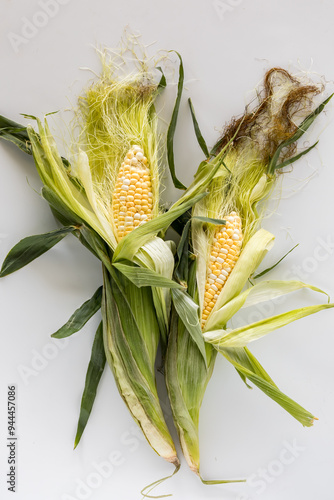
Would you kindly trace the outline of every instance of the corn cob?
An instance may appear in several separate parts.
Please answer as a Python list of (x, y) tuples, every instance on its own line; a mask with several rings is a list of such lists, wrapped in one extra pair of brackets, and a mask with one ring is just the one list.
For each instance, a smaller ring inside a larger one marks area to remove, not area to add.
[(140, 146), (134, 145), (128, 152), (120, 168), (113, 195), (112, 204), (113, 218), (118, 240), (119, 241), (127, 234), (140, 225), (150, 220), (152, 216), (153, 200), (153, 194), (151, 188), (151, 180), (150, 171), (147, 165), (147, 159), (144, 155), (144, 152)]
[(202, 316), (202, 327), (204, 327), (206, 320), (214, 307), (219, 295), (227, 280), (240, 254), (242, 243), (242, 238), (241, 219), (234, 210), (227, 217), (223, 217), (226, 221), (225, 225), (218, 228), (214, 235), (209, 259), (209, 263), (205, 288), (203, 309)]

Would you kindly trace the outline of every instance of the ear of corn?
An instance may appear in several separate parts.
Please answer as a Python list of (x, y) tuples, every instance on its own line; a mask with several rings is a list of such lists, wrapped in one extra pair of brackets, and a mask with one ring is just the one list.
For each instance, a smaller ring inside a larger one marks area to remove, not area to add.
[[(130, 78), (117, 80), (109, 70), (111, 65), (104, 64), (102, 79), (87, 90), (80, 103), (80, 114), (82, 126), (80, 141), (88, 158), (92, 179), (92, 189), (99, 212), (112, 228), (116, 240), (115, 251), (121, 242), (126, 242), (126, 238), (137, 232), (150, 221), (159, 218), (159, 190), (157, 116), (154, 112), (154, 100), (157, 88), (146, 68)], [(121, 395), (151, 446), (157, 453), (177, 467), (178, 461), (175, 448), (164, 420), (157, 393), (154, 369), (160, 335), (165, 338), (170, 315), (167, 308), (170, 291), (156, 287), (139, 289), (112, 267), (111, 272), (104, 270), (104, 295), (102, 313), (104, 328), (104, 342), (107, 360), (114, 374)], [(146, 246), (140, 245), (131, 259), (141, 266), (146, 267), (168, 278), (172, 278), (173, 256), (170, 247), (152, 232), (148, 230)]]
[[(301, 83), (283, 70), (272, 70), (266, 75), (264, 96), (259, 105), (252, 113), (248, 113), (228, 127), (224, 136), (213, 149), (210, 158), (201, 164), (196, 175), (198, 180), (210, 167), (215, 171), (210, 183), (209, 194), (194, 206), (190, 247), (196, 256), (196, 289), (191, 297), (199, 304), (199, 320), (206, 343), (207, 365), (206, 369), (198, 347), (192, 341), (183, 323), (174, 319), (168, 348), (166, 378), (175, 424), (178, 431), (183, 452), (191, 469), (199, 475), (200, 469), (198, 430), (199, 411), (206, 387), (211, 375), (215, 359), (212, 347), (221, 353), (237, 370), (242, 379), (251, 381), (304, 425), (312, 425), (314, 416), (281, 392), (255, 357), (249, 351), (245, 345), (261, 336), (294, 320), (333, 306), (326, 304), (288, 312), (239, 329), (229, 330), (226, 324), (247, 301), (265, 300), (263, 295), (276, 296), (306, 287), (319, 292), (315, 287), (299, 283), (262, 284), (262, 289), (254, 287), (242, 293), (244, 287), (272, 245), (274, 236), (259, 226), (264, 213), (265, 201), (269, 196), (275, 184), (277, 170), (272, 168), (272, 158), (277, 156), (276, 165), (290, 164), (301, 155), (293, 156), (293, 142), (300, 137), (295, 121), (301, 122), (309, 111), (313, 96), (319, 92), (319, 88)], [(225, 226), (202, 221), (206, 220), (225, 220)], [(313, 112), (310, 116), (315, 116), (320, 113)], [(307, 117), (302, 123), (309, 123)], [(276, 150), (281, 152), (275, 156)]]
[[(157, 392), (154, 368), (160, 336), (166, 341), (169, 322), (170, 290), (156, 286), (157, 276), (172, 279), (174, 260), (171, 245), (155, 235), (193, 204), (189, 200), (170, 215), (159, 214), (159, 141), (154, 103), (159, 87), (154, 81), (152, 64), (143, 58), (137, 59), (130, 50), (136, 70), (129, 75), (119, 76), (119, 61), (115, 55), (102, 54), (103, 71), (100, 78), (88, 88), (80, 99), (76, 117), (78, 136), (69, 147), (71, 163), (61, 158), (46, 119), (43, 123), (37, 119), (38, 133), (30, 126), (26, 128), (38, 172), (44, 185), (43, 192), (56, 216), (63, 222), (75, 221), (76, 226), (70, 230), (103, 262), (104, 280), (102, 316), (106, 358), (114, 374), (120, 394), (152, 447), (161, 456), (178, 467), (178, 458), (162, 413)], [(125, 261), (153, 271), (155, 287), (138, 288), (112, 266), (112, 261), (120, 244), (127, 255)], [(130, 236), (139, 232), (139, 243), (131, 254)], [(140, 241), (140, 231), (146, 226), (144, 237)]]

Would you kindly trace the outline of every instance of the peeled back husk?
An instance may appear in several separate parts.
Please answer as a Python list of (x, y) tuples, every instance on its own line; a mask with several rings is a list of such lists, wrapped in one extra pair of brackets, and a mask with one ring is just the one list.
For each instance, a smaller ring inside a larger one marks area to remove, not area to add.
[(104, 342), (107, 360), (114, 374), (119, 391), (123, 399), (135, 420), (141, 428), (148, 442), (157, 453), (169, 462), (178, 467), (179, 463), (174, 445), (163, 416), (158, 397), (155, 378), (155, 367), (156, 352), (159, 341), (159, 326), (156, 319), (151, 291), (149, 288), (139, 289), (115, 270), (112, 276), (104, 267), (104, 289), (102, 307)]

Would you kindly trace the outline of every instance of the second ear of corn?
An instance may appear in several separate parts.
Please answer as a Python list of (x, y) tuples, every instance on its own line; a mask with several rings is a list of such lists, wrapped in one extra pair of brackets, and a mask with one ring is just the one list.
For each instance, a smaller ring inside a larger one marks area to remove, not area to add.
[[(294, 147), (290, 140), (299, 128), (294, 124), (310, 116), (310, 104), (320, 88), (295, 79), (284, 70), (274, 69), (267, 73), (258, 107), (230, 125), (215, 151), (216, 156), (211, 156), (206, 162), (213, 167), (220, 161), (220, 166), (211, 182), (208, 195), (194, 206), (190, 246), (197, 260), (189, 259), (190, 270), (196, 266), (197, 286), (188, 285), (190, 294), (199, 305), (199, 321), (204, 338), (207, 342), (218, 337), (223, 340), (206, 344), (206, 367), (202, 355), (182, 322), (173, 319), (166, 363), (166, 381), (176, 427), (178, 431), (183, 452), (190, 467), (196, 474), (200, 475), (200, 464), (198, 431), (199, 411), (207, 384), (211, 376), (215, 360), (215, 349), (219, 345), (218, 349), (236, 368), (245, 382), (247, 377), (288, 411), (296, 405), (296, 418), (310, 426), (313, 420), (312, 415), (287, 397), (281, 394), (261, 365), (248, 350), (246, 344), (238, 343), (243, 347), (229, 348), (228, 342), (224, 343), (224, 334), (228, 339), (229, 331), (226, 327), (226, 321), (220, 318), (229, 317), (242, 306), (236, 302), (248, 279), (260, 263), (273, 241), (273, 236), (263, 230), (258, 231), (265, 205), (263, 201), (267, 199), (273, 188), (278, 175), (270, 170), (271, 161), (285, 140), (290, 146), (284, 149), (284, 156), (281, 162), (293, 157)], [(209, 219), (224, 219), (225, 224), (216, 226)], [(207, 223), (196, 218), (209, 218)], [(228, 306), (232, 312), (223, 314)], [(238, 264), (243, 256), (243, 267)]]

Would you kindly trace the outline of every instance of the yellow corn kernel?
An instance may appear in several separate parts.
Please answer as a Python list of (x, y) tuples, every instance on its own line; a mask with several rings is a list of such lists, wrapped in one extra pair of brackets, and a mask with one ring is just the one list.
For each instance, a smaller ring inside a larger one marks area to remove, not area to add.
[(214, 242), (211, 248), (210, 259), (208, 266), (205, 288), (204, 300), (202, 316), (202, 327), (204, 327), (205, 323), (213, 308), (236, 262), (239, 257), (242, 244), (241, 220), (237, 213), (233, 211), (223, 219), (226, 220), (226, 225), (217, 230), (214, 236)]
[(135, 228), (151, 219), (152, 213), (152, 202), (151, 179), (150, 172), (147, 166), (147, 160), (142, 149), (138, 146), (132, 146), (126, 155), (120, 168), (116, 182), (112, 199), (112, 213), (118, 241)]

